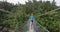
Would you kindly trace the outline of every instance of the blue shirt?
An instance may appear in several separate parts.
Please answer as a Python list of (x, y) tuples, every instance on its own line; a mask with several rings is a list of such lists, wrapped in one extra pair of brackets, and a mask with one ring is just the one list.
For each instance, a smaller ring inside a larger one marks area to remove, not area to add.
[(30, 16), (29, 21), (34, 22), (34, 16)]

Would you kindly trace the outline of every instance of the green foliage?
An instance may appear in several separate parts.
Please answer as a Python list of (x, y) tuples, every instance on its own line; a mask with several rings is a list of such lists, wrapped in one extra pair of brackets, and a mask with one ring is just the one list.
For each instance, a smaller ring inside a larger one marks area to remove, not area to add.
[(6, 2), (7, 1), (1, 2), (0, 0), (0, 9), (9, 10), (7, 11), (12, 11), (12, 9), (14, 6), (14, 4)]
[[(14, 13), (9, 14), (3, 13), (5, 14), (1, 13), (0, 14), (0, 23), (5, 24), (9, 24), (10, 26), (10, 28), (18, 30), (16, 29), (20, 30), (23, 26), (24, 24), (24, 22), (28, 20), (30, 15), (33, 14), (35, 17), (37, 22), (46, 28), (51, 32), (60, 32), (59, 29), (60, 31), (60, 19), (59, 21), (60, 17), (60, 11), (59, 10), (55, 11), (52, 11), (52, 12), (42, 16), (38, 16), (44, 14), (48, 12), (57, 8), (59, 7), (54, 4), (54, 6), (52, 3), (54, 2), (55, 4), (54, 0), (51, 4), (50, 2), (51, 1), (42, 2), (33, 0), (33, 2), (29, 1), (30, 2), (26, 2), (26, 4), (22, 5), (24, 4), (21, 4), (17, 5), (10, 9), (10, 6), (13, 7), (10, 5), (7, 5), (8, 7), (3, 6), (6, 7), (2, 9), (9, 8), (6, 10), (10, 10), (9, 9), (14, 11), (10, 11)], [(5, 20), (2, 20), (3, 19)], [(18, 29), (18, 28), (19, 28), (20, 29)]]

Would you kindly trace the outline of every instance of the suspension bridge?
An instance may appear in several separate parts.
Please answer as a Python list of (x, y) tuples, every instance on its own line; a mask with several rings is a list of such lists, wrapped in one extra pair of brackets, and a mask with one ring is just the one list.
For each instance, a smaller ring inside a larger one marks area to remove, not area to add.
[(24, 30), (20, 32), (49, 32), (49, 31), (38, 23), (35, 19), (33, 15), (32, 14), (29, 18), (29, 19), (26, 24), (23, 28), (22, 30)]

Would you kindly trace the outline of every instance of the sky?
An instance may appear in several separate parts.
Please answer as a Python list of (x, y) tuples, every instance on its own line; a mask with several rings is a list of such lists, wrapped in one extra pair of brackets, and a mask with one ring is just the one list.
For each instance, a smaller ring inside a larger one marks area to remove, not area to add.
[[(19, 2), (20, 3), (25, 4), (25, 1), (28, 2), (28, 0), (7, 0), (7, 2), (8, 2), (16, 4)], [(60, 0), (55, 0), (57, 6), (60, 6)], [(48, 0), (49, 1), (54, 1), (52, 0)], [(43, 1), (47, 1), (47, 0), (43, 0)], [(4, 1), (2, 0), (0, 0), (0, 1)]]

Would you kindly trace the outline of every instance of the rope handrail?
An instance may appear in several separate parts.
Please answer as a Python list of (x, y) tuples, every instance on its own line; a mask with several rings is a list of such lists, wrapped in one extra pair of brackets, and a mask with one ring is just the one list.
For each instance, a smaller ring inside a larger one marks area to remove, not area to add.
[(41, 16), (42, 16), (52, 12), (60, 9), (60, 8), (58, 8), (53, 10), (52, 10), (44, 14), (38, 15)]
[(0, 9), (0, 11), (8, 13), (13, 13), (9, 11), (7, 11), (9, 10)]

